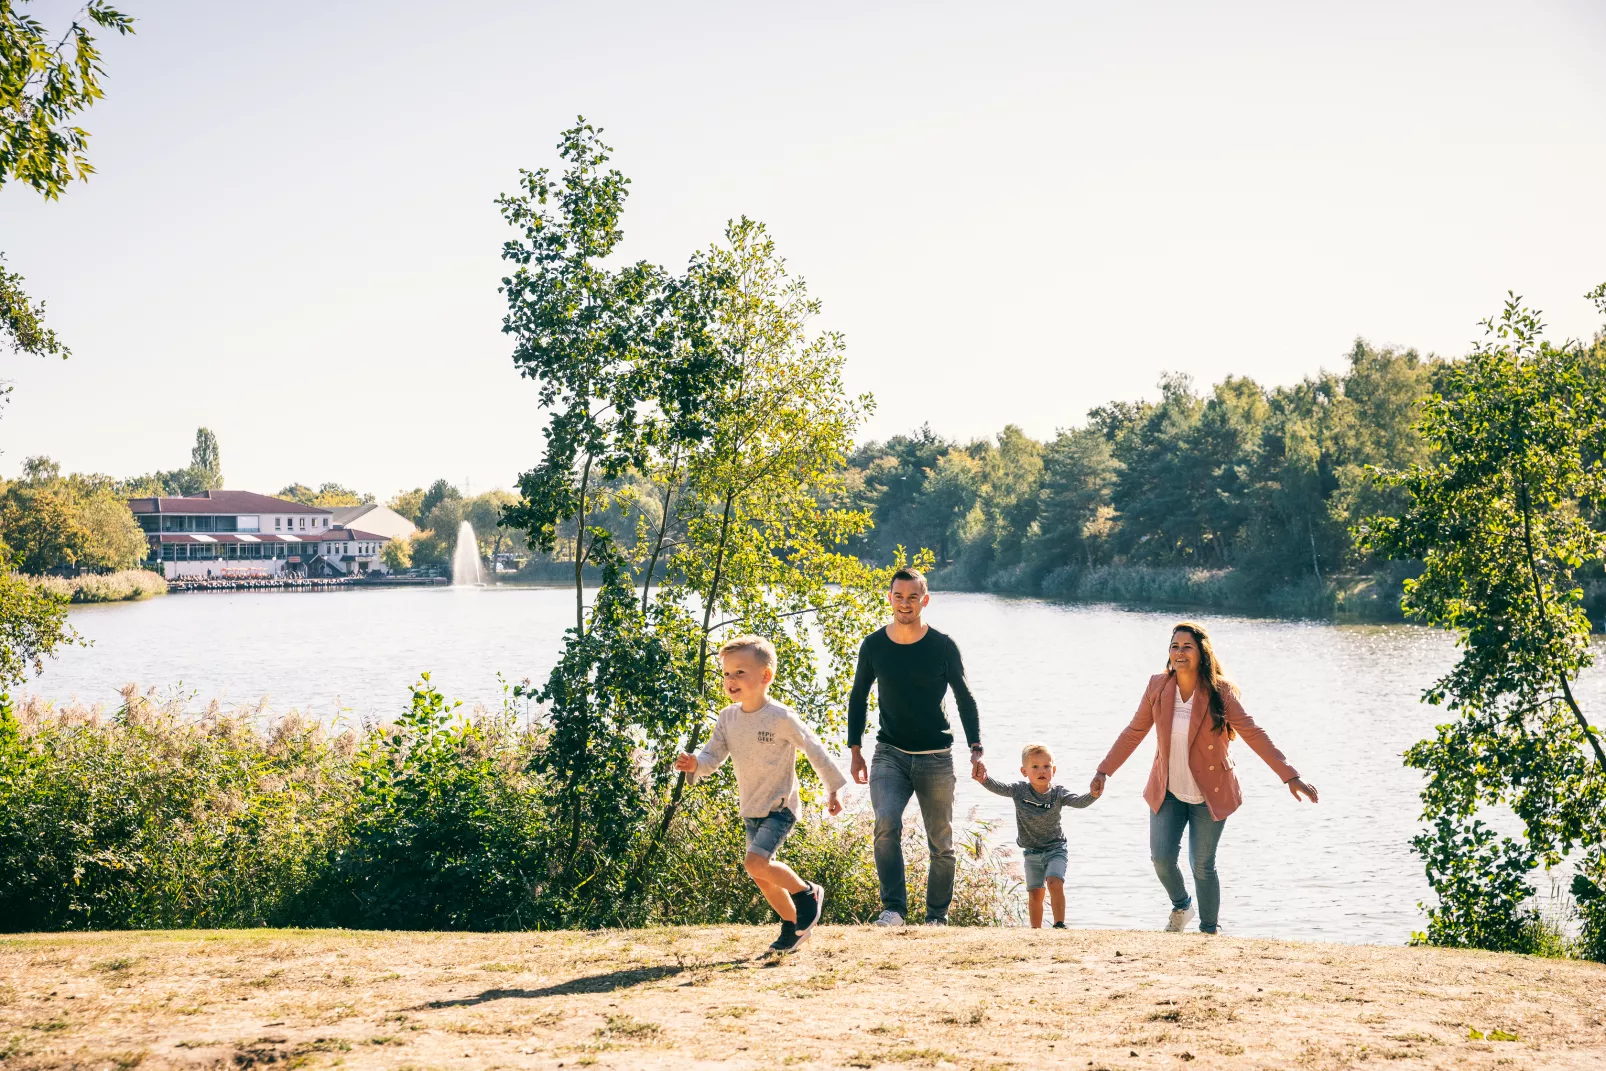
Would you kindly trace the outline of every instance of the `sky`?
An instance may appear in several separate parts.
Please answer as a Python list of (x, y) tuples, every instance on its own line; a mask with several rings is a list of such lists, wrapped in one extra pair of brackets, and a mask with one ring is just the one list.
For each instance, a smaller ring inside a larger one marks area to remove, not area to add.
[[(580, 114), (601, 126), (631, 184), (624, 253), (679, 268), (742, 213), (767, 223), (790, 267), (824, 304), (818, 326), (846, 334), (849, 387), (877, 398), (860, 438), (880, 438), (926, 425), (955, 440), (994, 435), (1007, 423), (1047, 437), (1109, 399), (1155, 397), (1162, 373), (1184, 371), (1204, 386), (1236, 373), (1276, 386), (1343, 364), (1354, 339), (1461, 355), (1512, 289), (1543, 310), (1554, 337), (1590, 337), (1603, 325), (1584, 297), (1606, 274), (1606, 3), (1416, 3), (612, 4), (287, 2), (271, 5), (125, 0), (138, 34), (105, 42), (106, 98), (82, 116), (97, 174), (51, 203), (13, 182), (0, 189), (0, 249), (74, 353), (68, 362), (8, 355), (0, 371), (16, 387), (0, 418), (0, 475), (43, 453), (69, 469), (124, 476), (185, 465), (197, 425), (218, 433), (227, 486), (272, 493), (289, 483), (337, 482), (382, 497), (444, 477), (474, 492), (508, 486), (540, 457), (543, 414), (502, 333), (500, 194), (515, 189), (519, 169), (556, 165), (556, 136)], [(57, 24), (73, 6), (44, 0), (28, 5)]]

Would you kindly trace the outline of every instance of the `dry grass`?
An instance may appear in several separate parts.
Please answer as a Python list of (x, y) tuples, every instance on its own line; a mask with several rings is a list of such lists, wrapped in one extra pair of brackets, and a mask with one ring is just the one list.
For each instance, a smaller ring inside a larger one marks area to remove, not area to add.
[(777, 962), (760, 955), (771, 931), (734, 927), (490, 935), (256, 931), (32, 935), (0, 939), (0, 1065), (9, 1071), (32, 1069), (301, 1068), (465, 1069), (586, 1067), (875, 1068), (1338, 1068), (1378, 1062), (1400, 1068), (1606, 1068), (1606, 966), (1416, 948), (1355, 947), (1133, 932), (823, 928), (803, 952)]

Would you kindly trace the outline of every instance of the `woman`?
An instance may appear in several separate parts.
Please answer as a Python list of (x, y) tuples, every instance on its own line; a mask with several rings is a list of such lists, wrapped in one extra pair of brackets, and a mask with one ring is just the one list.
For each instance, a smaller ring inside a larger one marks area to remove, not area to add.
[(1158, 725), (1156, 757), (1143, 795), (1151, 808), (1150, 847), (1155, 870), (1173, 905), (1165, 930), (1180, 933), (1196, 912), (1178, 865), (1183, 829), (1188, 829), (1190, 862), (1198, 897), (1199, 928), (1206, 934), (1217, 934), (1220, 887), (1215, 865), (1216, 849), (1227, 818), (1243, 801), (1227, 745), (1239, 736), (1277, 773), (1296, 799), (1319, 800), (1316, 789), (1305, 782), (1239, 704), (1236, 688), (1224, 675), (1205, 628), (1185, 621), (1174, 628), (1166, 671), (1151, 678), (1136, 713), (1099, 766), (1090, 788), (1095, 797), (1103, 792), (1106, 779), (1128, 759), (1152, 727)]

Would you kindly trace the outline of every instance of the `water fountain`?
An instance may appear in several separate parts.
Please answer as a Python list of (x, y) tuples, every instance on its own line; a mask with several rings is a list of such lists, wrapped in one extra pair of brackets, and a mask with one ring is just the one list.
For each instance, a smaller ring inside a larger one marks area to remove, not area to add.
[(483, 586), (480, 557), (475, 533), (470, 523), (464, 519), (460, 526), (452, 564), (452, 587), (476, 587)]

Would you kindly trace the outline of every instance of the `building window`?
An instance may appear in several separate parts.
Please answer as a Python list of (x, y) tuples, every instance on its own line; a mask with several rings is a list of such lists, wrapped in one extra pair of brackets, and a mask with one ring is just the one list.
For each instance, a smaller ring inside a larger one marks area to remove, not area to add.
[(306, 517), (301, 517), (299, 527), (305, 530), (306, 526)]
[(277, 531), (281, 528), (281, 524), (282, 518), (278, 517), (275, 517), (274, 522), (274, 526)]

